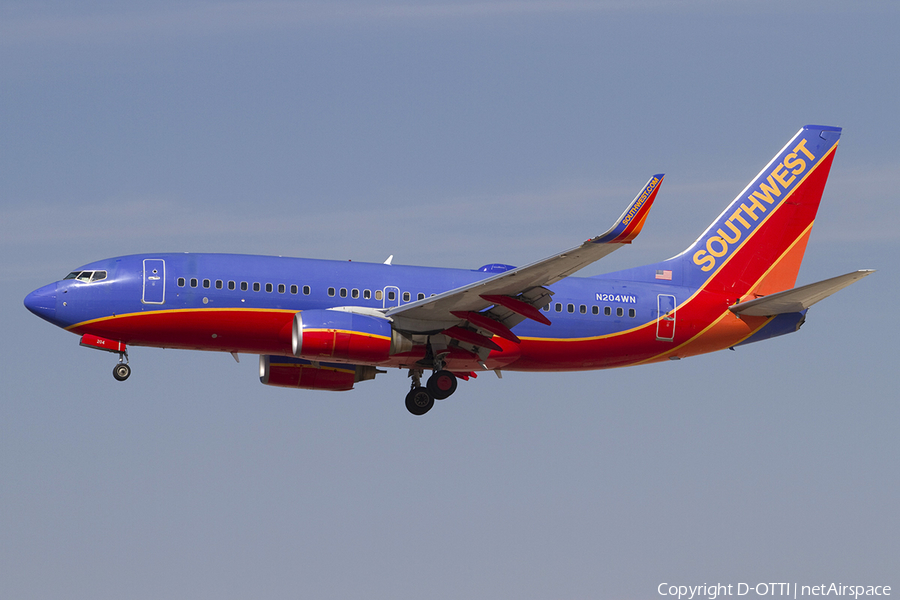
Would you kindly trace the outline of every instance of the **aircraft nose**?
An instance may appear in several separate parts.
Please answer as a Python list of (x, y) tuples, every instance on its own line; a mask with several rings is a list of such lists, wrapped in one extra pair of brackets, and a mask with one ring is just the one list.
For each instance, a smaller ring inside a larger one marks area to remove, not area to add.
[(29, 311), (47, 321), (54, 322), (56, 315), (57, 291), (57, 284), (55, 283), (39, 288), (27, 295), (24, 301), (25, 306)]

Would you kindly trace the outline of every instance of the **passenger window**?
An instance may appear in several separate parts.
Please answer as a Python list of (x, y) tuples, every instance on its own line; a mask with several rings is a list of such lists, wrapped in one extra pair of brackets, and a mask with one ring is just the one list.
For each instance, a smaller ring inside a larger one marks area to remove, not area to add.
[(404, 302), (409, 302), (410, 298), (410, 293), (408, 292), (403, 292), (402, 297)]
[(248, 282), (244, 281), (242, 281), (240, 285), (241, 292), (242, 291), (247, 291), (248, 289)]
[(186, 283), (186, 282), (185, 278), (181, 277), (180, 276), (177, 280), (177, 285), (180, 287), (184, 287)]
[(311, 291), (310, 288), (310, 286), (306, 285), (308, 286), (303, 286), (303, 294), (305, 295), (309, 295)]
[(586, 309), (586, 305), (580, 305), (579, 310), (581, 314), (586, 314), (587, 310)]
[(592, 307), (592, 314), (595, 315), (599, 315), (599, 307), (595, 305), (593, 306)]
[(550, 308), (550, 304), (548, 304), (541, 307), (541, 310), (545, 312), (549, 312)]
[(235, 282), (236, 281), (230, 280), (228, 282), (228, 289), (230, 290), (234, 290), (236, 285)]
[(268, 293), (272, 293), (273, 289), (273, 284), (269, 283), (266, 283), (265, 286), (265, 291)]
[(628, 312), (628, 316), (633, 319), (636, 315), (636, 313), (635, 309), (631, 308), (630, 308)]
[(610, 316), (611, 314), (611, 307), (607, 306), (605, 307), (604, 308), (604, 315), (606, 316)]
[(252, 288), (254, 292), (259, 292), (261, 288), (260, 283), (258, 282), (254, 282), (253, 284), (253, 288)]
[(388, 292), (388, 299), (389, 301), (393, 301), (396, 300), (396, 294), (394, 290)]
[(209, 279), (204, 279), (203, 282), (203, 288), (210, 288), (211, 283)]
[(340, 297), (342, 298), (346, 298), (347, 296), (347, 289), (345, 288), (340, 288)]
[(371, 299), (371, 290), (367, 289), (366, 288), (363, 292), (363, 298), (366, 299)]
[(220, 290), (223, 289), (223, 281), (221, 280), (216, 280), (215, 285), (216, 289)]
[(420, 292), (420, 293), (417, 294), (417, 300), (422, 300), (425, 298), (425, 294)]
[(297, 294), (299, 290), (297, 285), (296, 284), (292, 284), (290, 287), (290, 292), (291, 294), (295, 295)]
[(198, 287), (198, 279), (196, 278), (192, 278), (190, 281), (190, 285), (193, 289), (194, 288)]
[(351, 290), (351, 298), (355, 299), (359, 298), (359, 290), (355, 288)]
[(383, 296), (383, 292), (380, 290), (376, 290), (375, 293), (375, 299), (378, 300), (382, 300)]
[(286, 289), (285, 285), (283, 284), (278, 284), (278, 293), (283, 294), (285, 293)]
[(622, 307), (618, 307), (616, 311), (617, 318), (618, 317), (622, 317), (624, 313), (624, 309)]
[(555, 306), (555, 311), (557, 312), (561, 312), (562, 310), (562, 304), (560, 303), (556, 303)]
[(567, 312), (572, 313), (574, 313), (574, 304), (569, 303), (568, 305), (567, 303)]
[(329, 297), (331, 297), (335, 296), (335, 288), (331, 287), (329, 287), (327, 291)]

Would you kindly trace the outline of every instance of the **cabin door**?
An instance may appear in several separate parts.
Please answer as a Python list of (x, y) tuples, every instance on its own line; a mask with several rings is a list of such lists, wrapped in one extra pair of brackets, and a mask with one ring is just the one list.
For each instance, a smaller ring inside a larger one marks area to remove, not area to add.
[(666, 341), (673, 341), (674, 337), (676, 320), (676, 300), (674, 295), (660, 294), (658, 298), (657, 340)]
[(165, 300), (165, 263), (163, 259), (144, 259), (143, 264), (143, 285), (142, 302), (146, 304), (163, 304)]

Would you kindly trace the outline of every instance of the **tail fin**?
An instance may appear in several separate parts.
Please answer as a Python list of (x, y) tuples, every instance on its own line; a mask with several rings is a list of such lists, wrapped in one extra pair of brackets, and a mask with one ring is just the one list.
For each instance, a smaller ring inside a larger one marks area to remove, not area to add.
[(695, 242), (681, 254), (665, 263), (680, 263), (684, 284), (722, 292), (741, 298), (749, 294), (763, 295), (793, 288), (828, 175), (841, 131), (838, 127), (807, 125), (799, 131)]

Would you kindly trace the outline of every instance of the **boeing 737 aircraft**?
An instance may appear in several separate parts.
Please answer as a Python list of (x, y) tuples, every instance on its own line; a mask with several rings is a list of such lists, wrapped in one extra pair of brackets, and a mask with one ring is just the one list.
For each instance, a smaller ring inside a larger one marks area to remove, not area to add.
[(811, 305), (873, 272), (862, 270), (798, 288), (794, 286), (842, 129), (811, 125), (802, 128), (687, 250), (662, 262), (593, 277), (572, 277), (575, 272), (633, 241), (640, 232), (661, 185), (663, 174), (653, 176), (610, 230), (573, 248), (519, 268), (495, 263), (472, 270), (348, 262), (247, 255), (166, 253), (124, 256), (89, 263), (26, 296), (25, 305), (34, 314), (81, 337), (81, 345), (119, 354), (113, 377), (121, 381), (129, 377), (128, 345), (258, 354), (263, 384), (305, 389), (348, 390), (388, 368), (405, 369), (412, 380), (405, 407), (418, 416), (455, 392), (459, 379), (467, 380), (484, 371), (573, 371), (638, 365), (687, 357), (755, 342), (798, 330)]

